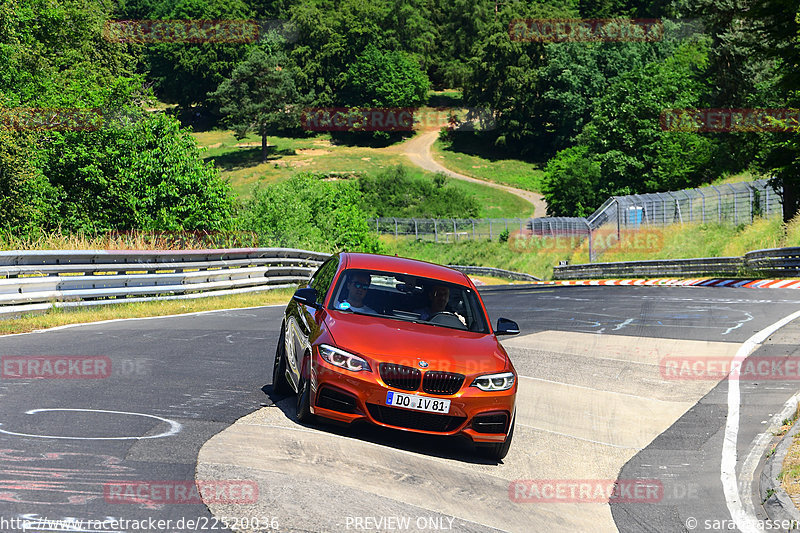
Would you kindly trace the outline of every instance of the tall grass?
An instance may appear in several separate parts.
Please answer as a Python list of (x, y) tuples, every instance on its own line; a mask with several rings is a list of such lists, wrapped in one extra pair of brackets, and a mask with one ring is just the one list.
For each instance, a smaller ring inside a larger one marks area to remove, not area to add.
[(94, 234), (81, 232), (72, 234), (57, 230), (49, 232), (42, 231), (21, 235), (10, 232), (0, 232), (0, 250), (89, 250), (93, 249), (112, 250), (173, 250), (254, 247), (259, 246), (258, 236), (251, 232), (186, 231), (178, 232), (126, 231)]

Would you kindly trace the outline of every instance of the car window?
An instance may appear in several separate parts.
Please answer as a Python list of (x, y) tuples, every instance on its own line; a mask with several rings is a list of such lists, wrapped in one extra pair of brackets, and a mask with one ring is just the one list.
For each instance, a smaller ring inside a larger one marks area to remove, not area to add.
[(330, 259), (319, 268), (310, 281), (310, 286), (317, 291), (317, 300), (323, 303), (334, 278), (338, 264), (338, 258), (333, 259)]
[(443, 282), (438, 280), (395, 273), (357, 269), (349, 269), (344, 271), (334, 291), (329, 305), (330, 309), (378, 316), (390, 319), (411, 321), (449, 328), (485, 333), (489, 333), (487, 323), (477, 296), (470, 288), (461, 285)]

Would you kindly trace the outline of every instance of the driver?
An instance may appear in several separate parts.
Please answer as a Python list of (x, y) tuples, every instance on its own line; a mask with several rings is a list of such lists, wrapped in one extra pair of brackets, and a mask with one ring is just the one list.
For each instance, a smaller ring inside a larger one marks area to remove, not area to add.
[(429, 320), (438, 313), (446, 311), (446, 307), (449, 301), (450, 291), (449, 287), (442, 285), (434, 285), (427, 290), (428, 303), (428, 307), (426, 308), (415, 310), (414, 312), (419, 314), (421, 320)]

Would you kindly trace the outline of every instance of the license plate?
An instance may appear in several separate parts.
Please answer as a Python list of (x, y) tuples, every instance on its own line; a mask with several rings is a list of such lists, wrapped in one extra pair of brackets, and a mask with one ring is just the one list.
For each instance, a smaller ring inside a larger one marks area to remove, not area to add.
[(445, 414), (449, 413), (450, 400), (425, 397), (421, 396), (389, 391), (387, 394), (386, 405), (405, 408), (415, 410), (436, 413)]

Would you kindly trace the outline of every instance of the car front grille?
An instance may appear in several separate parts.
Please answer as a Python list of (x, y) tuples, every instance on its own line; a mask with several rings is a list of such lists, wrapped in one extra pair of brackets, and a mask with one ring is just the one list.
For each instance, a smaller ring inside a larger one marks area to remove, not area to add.
[(387, 385), (403, 390), (414, 391), (419, 388), (421, 379), (421, 374), (420, 370), (406, 366), (388, 363), (380, 363), (379, 368), (380, 376)]
[(466, 377), (461, 374), (438, 371), (429, 371), (424, 374), (422, 386), (423, 391), (430, 394), (447, 395), (452, 395), (459, 391)]
[(367, 407), (371, 416), (379, 422), (389, 425), (401, 428), (444, 433), (454, 431), (463, 424), (466, 418), (462, 417), (421, 412), (368, 403)]

